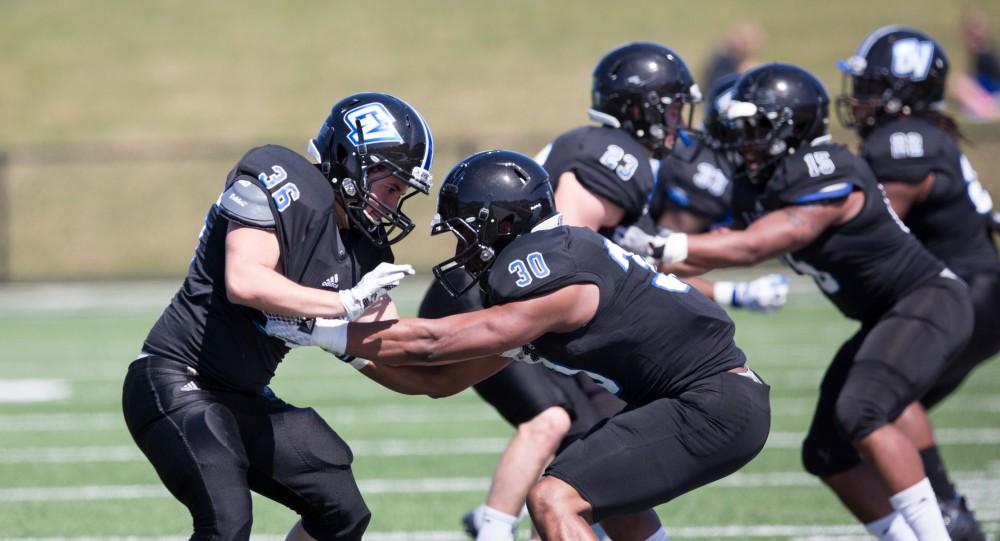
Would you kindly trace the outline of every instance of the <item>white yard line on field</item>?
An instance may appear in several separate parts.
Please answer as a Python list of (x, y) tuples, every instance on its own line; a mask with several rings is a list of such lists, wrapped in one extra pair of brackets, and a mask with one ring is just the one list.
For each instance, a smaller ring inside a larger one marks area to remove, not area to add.
[[(418, 455), (429, 456), (450, 456), (499, 454), (509, 441), (506, 437), (482, 437), (475, 438), (353, 439), (348, 442), (357, 457), (401, 457)], [(130, 445), (114, 446), (64, 446), (42, 447), (0, 447), (0, 464), (85, 463), (142, 461), (142, 456), (138, 449)], [(939, 445), (1000, 445), (1000, 429), (941, 429), (936, 432)], [(795, 449), (800, 447), (804, 434), (795, 432), (771, 432), (766, 448)]]
[[(858, 541), (870, 539), (859, 524), (842, 524), (828, 525), (806, 524), (790, 525), (774, 524), (673, 527), (667, 524), (666, 529), (671, 538), (741, 538), (788, 537), (796, 541)], [(365, 534), (366, 541), (463, 541), (467, 539), (464, 533), (453, 531), (369, 532)], [(0, 538), (0, 541), (187, 541), (187, 536), (140, 537), (136, 536), (120, 537), (40, 537)], [(280, 541), (284, 539), (284, 534), (255, 534), (250, 537), (250, 541)], [(994, 533), (1000, 530), (1000, 525), (993, 523), (985, 523), (983, 528), (989, 532)]]
[[(57, 486), (0, 488), (0, 502), (108, 500), (170, 497), (169, 493), (160, 485), (87, 485), (83, 486)], [(489, 487), (490, 479), (486, 477), (444, 477), (440, 478), (390, 479), (360, 479), (359, 484), (362, 493), (372, 494), (440, 493), (485, 492)], [(970, 500), (987, 506), (978, 510), (993, 516), (1000, 511), (1000, 469), (993, 468), (983, 471), (971, 471), (955, 472), (954, 476)], [(709, 485), (719, 488), (815, 487), (821, 486), (816, 478), (801, 472), (768, 472), (764, 473), (737, 473)]]
[[(500, 454), (509, 440), (504, 437), (477, 438), (401, 439), (354, 439), (349, 442), (354, 454), (360, 457), (451, 456)], [(77, 446), (0, 448), (0, 464), (36, 464), (118, 462), (143, 461), (142, 455), (136, 447), (129, 445), (115, 446)], [(937, 431), (938, 443), (944, 445), (991, 445), (1000, 444), (1000, 429), (942, 429)], [(803, 433), (775, 432), (770, 435), (766, 448), (797, 449), (801, 444)]]
[(0, 403), (19, 403), (42, 402), (68, 399), (71, 395), (71, 389), (64, 380), (56, 379), (0, 379)]

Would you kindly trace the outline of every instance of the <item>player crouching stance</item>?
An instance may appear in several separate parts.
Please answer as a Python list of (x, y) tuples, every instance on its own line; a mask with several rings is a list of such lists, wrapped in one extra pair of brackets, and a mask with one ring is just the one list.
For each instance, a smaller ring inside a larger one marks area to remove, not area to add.
[(477, 153), (456, 165), (442, 186), (434, 235), (451, 231), (457, 238), (456, 255), (433, 269), (444, 285), (457, 294), (456, 277), (465, 272), (483, 289), (486, 309), (433, 320), (414, 319), (362, 324), (327, 320), (307, 334), (301, 327), (276, 323), (270, 331), (292, 342), (371, 359), (376, 365), (443, 364), (494, 357), (501, 354), (569, 373), (583, 371), (629, 403), (625, 410), (602, 423), (558, 455), (529, 495), (529, 511), (543, 539), (595, 539), (589, 524), (599, 520), (616, 541), (668, 539), (652, 507), (737, 471), (761, 451), (770, 427), (769, 388), (747, 367), (745, 355), (733, 342), (734, 324), (720, 307), (673, 276), (658, 273), (644, 261), (587, 228), (561, 226), (547, 173), (530, 158), (507, 150)]

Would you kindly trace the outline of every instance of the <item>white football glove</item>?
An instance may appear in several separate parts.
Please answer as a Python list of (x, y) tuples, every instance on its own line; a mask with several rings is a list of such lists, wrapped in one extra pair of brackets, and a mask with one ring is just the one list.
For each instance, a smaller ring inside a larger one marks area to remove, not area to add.
[(665, 229), (661, 229), (658, 235), (651, 235), (634, 225), (626, 227), (618, 225), (611, 239), (617, 244), (627, 250), (638, 255), (667, 263), (675, 263), (684, 261), (687, 257), (688, 248), (687, 235), (682, 233), (675, 233)]
[(364, 275), (356, 286), (350, 289), (338, 291), (344, 307), (346, 319), (350, 321), (356, 320), (373, 303), (386, 294), (388, 290), (398, 285), (404, 276), (415, 274), (411, 265), (399, 265), (383, 262), (370, 272)]
[(317, 318), (313, 320), (307, 320), (303, 323), (284, 318), (269, 318), (264, 328), (265, 333), (282, 340), (290, 347), (303, 346), (317, 346), (337, 356), (344, 355), (346, 347), (348, 321), (340, 319)]
[(720, 305), (737, 307), (756, 312), (772, 312), (778, 310), (786, 303), (789, 286), (789, 280), (786, 276), (779, 274), (770, 274), (748, 282), (716, 282), (714, 288), (714, 298)]

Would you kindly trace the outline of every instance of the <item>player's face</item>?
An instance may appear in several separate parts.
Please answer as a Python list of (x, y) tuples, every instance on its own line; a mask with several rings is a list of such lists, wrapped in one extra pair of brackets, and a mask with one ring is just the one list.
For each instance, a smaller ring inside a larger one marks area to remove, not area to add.
[(664, 120), (667, 128), (664, 140), (665, 147), (669, 149), (674, 149), (679, 131), (685, 128), (683, 114), (684, 102), (676, 99), (673, 103), (669, 104), (664, 113)]
[(369, 170), (367, 179), (370, 193), (376, 199), (391, 210), (396, 210), (398, 206), (400, 198), (404, 195), (408, 187), (407, 183), (393, 174), (392, 170), (384, 166), (376, 166)]

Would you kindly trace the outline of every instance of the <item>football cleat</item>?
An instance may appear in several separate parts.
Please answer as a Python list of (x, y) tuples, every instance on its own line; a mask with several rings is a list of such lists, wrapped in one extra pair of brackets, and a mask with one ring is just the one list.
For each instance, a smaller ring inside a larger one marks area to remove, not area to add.
[(968, 507), (965, 498), (961, 496), (950, 500), (939, 500), (939, 504), (948, 534), (953, 541), (986, 541), (987, 538), (980, 525), (975, 518), (973, 513)]

